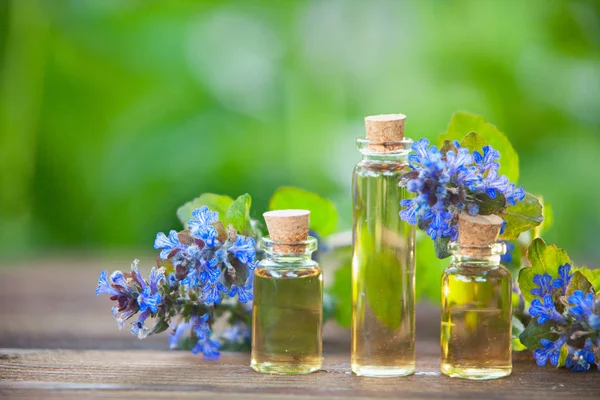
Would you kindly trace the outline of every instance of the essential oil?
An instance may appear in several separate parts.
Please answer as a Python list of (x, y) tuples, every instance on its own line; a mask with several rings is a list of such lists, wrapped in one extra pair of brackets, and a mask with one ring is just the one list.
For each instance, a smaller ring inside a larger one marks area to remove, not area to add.
[(288, 267), (276, 268), (261, 266), (255, 272), (254, 284), (256, 296), (253, 305), (253, 347), (251, 364), (254, 369), (261, 372), (292, 373), (310, 373), (320, 369), (322, 361), (322, 302), (323, 282), (321, 269), (316, 264), (312, 266), (291, 265)]
[(512, 279), (508, 270), (500, 264), (500, 257), (505, 248), (503, 242), (489, 245), (480, 244), (476, 246), (456, 244), (452, 246), (453, 262), (443, 273), (442, 282), (441, 339), (441, 371), (448, 376), (478, 380), (499, 378), (510, 375), (512, 368), (512, 331), (511, 327), (512, 309)]
[(298, 210), (280, 210), (265, 213), (265, 218), (271, 237), (262, 238), (261, 243), (266, 255), (254, 271), (253, 325), (251, 366), (256, 372), (290, 374), (304, 374), (317, 371), (321, 368), (322, 360), (323, 275), (319, 266), (310, 256), (318, 248), (316, 239), (308, 236), (308, 211)]
[[(388, 377), (408, 375), (415, 371), (415, 316), (414, 312), (415, 229), (399, 217), (401, 200), (409, 198), (409, 193), (399, 185), (399, 179), (408, 171), (407, 158), (410, 141), (370, 140), (359, 139), (359, 148), (364, 156), (355, 168), (353, 180), (354, 222), (353, 231), (352, 290), (352, 333), (351, 361), (352, 371), (359, 376)], [(391, 149), (376, 142), (387, 142), (392, 145)], [(379, 116), (383, 118), (391, 117), (395, 122), (396, 116)], [(369, 122), (367, 118), (367, 129), (369, 133)], [(386, 134), (394, 130), (386, 129)]]

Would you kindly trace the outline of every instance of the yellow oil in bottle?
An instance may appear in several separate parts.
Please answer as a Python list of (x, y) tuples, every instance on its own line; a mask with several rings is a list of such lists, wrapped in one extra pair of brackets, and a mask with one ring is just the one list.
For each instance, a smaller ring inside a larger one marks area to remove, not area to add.
[(476, 380), (493, 379), (510, 375), (512, 368), (511, 296), (512, 290), (512, 281), (509, 271), (500, 264), (458, 263), (447, 268), (443, 275), (442, 282), (441, 349), (441, 372), (449, 376)]
[(262, 262), (255, 271), (254, 280), (253, 324), (251, 367), (256, 371), (266, 373), (299, 374), (315, 372), (321, 368), (322, 360), (322, 343), (323, 279), (321, 270), (315, 262), (309, 260), (299, 265), (292, 264), (275, 266), (275, 263)]
[(415, 369), (415, 317), (414, 308), (415, 228), (400, 219), (400, 201), (411, 195), (398, 185), (399, 178), (409, 170), (402, 155), (366, 156), (356, 167), (354, 173), (354, 248), (352, 266), (352, 292), (353, 304), (352, 315), (351, 368), (354, 373), (361, 376), (384, 377), (411, 375)]

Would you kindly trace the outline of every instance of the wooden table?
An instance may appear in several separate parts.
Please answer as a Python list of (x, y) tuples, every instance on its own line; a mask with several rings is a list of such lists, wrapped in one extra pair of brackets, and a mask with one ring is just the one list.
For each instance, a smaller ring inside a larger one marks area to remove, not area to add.
[(436, 308), (420, 304), (417, 314), (417, 372), (410, 377), (386, 379), (356, 377), (350, 373), (349, 356), (349, 332), (331, 324), (327, 325), (324, 338), (325, 362), (321, 372), (306, 376), (279, 376), (258, 374), (249, 369), (249, 354), (223, 353), (219, 361), (206, 361), (185, 351), (168, 351), (166, 333), (141, 341), (125, 330), (119, 331), (110, 313), (110, 302), (106, 296), (96, 297), (94, 293), (98, 273), (101, 268), (113, 265), (129, 265), (127, 260), (80, 259), (34, 262), (0, 266), (0, 397), (61, 398), (161, 398), (184, 397), (203, 399), (252, 399), (421, 398), (498, 399), (513, 398), (542, 399), (600, 399), (600, 372), (575, 374), (569, 371), (537, 367), (529, 354), (516, 354), (513, 373), (510, 377), (496, 381), (475, 382), (445, 377), (439, 373), (438, 316)]

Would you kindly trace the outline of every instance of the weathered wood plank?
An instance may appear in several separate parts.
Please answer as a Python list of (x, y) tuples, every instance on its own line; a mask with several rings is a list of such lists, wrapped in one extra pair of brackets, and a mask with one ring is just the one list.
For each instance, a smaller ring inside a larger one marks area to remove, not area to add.
[(576, 374), (551, 369), (532, 368), (530, 360), (516, 360), (514, 375), (498, 381), (474, 382), (447, 378), (439, 373), (439, 358), (429, 355), (420, 355), (416, 374), (408, 377), (389, 379), (375, 379), (352, 376), (345, 358), (338, 356), (327, 356), (322, 372), (305, 376), (281, 376), (257, 374), (248, 367), (249, 357), (243, 354), (225, 354), (220, 361), (206, 361), (185, 352), (131, 350), (127, 351), (101, 351), (1, 349), (0, 354), (0, 391), (4, 394), (32, 394), (48, 391), (56, 396), (80, 394), (86, 390), (101, 396), (140, 397), (142, 392), (150, 392), (155, 397), (190, 394), (215, 398), (302, 398), (308, 396), (315, 398), (486, 398), (501, 399), (518, 397), (556, 399), (572, 396), (579, 399), (598, 398), (600, 373)]
[(505, 399), (510, 398), (547, 399), (600, 399), (600, 373), (575, 374), (568, 371), (537, 367), (528, 353), (516, 356), (513, 376), (497, 381), (475, 382), (447, 378), (439, 373), (439, 315), (437, 309), (423, 304), (419, 306), (417, 316), (417, 373), (410, 377), (390, 379), (371, 379), (352, 376), (349, 364), (349, 332), (331, 324), (327, 325), (324, 337), (325, 362), (323, 372), (306, 376), (273, 376), (254, 373), (248, 366), (248, 354), (225, 353), (219, 361), (206, 361), (187, 352), (165, 351), (167, 340), (164, 334), (141, 341), (125, 331), (119, 331), (110, 314), (110, 303), (107, 298), (94, 296), (98, 271), (104, 265), (128, 265), (129, 260), (111, 260), (104, 262), (94, 259), (23, 264), (12, 268), (0, 267), (0, 397), (59, 398), (170, 398), (174, 396), (213, 399), (240, 399), (443, 398)]

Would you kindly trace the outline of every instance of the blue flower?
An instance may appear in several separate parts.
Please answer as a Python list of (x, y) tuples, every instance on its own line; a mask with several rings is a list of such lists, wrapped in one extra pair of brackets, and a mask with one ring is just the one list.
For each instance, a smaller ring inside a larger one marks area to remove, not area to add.
[(245, 285), (239, 286), (232, 283), (229, 293), (229, 297), (234, 298), (238, 294), (238, 300), (242, 303), (246, 303), (253, 300), (253, 294), (252, 289), (253, 289), (252, 285)]
[(182, 322), (176, 325), (172, 331), (169, 335), (169, 348), (173, 349), (177, 348), (182, 335), (188, 330), (192, 327), (192, 321)]
[(544, 324), (545, 322), (552, 320), (565, 325), (566, 321), (564, 318), (556, 309), (551, 295), (545, 295), (544, 298), (544, 304), (537, 298), (533, 300), (530, 307), (529, 312), (532, 317), (538, 317), (538, 324)]
[(150, 310), (147, 309), (139, 315), (137, 321), (133, 325), (130, 331), (132, 334), (137, 335), (139, 339), (143, 339), (147, 337), (150, 331), (145, 326), (145, 321), (151, 314)]
[(202, 292), (204, 303), (208, 306), (215, 304), (219, 304), (221, 301), (221, 292), (228, 292), (228, 289), (220, 282), (209, 282), (202, 288)]
[(219, 243), (217, 239), (218, 235), (217, 231), (215, 227), (211, 225), (199, 225), (190, 231), (191, 235), (196, 238), (202, 240), (207, 248), (211, 248), (215, 247)]
[(553, 366), (557, 366), (560, 355), (561, 348), (566, 342), (567, 338), (566, 336), (562, 336), (554, 342), (546, 339), (541, 339), (540, 343), (544, 348), (534, 350), (534, 358), (536, 362), (539, 366), (545, 366), (549, 359)]
[(158, 308), (162, 301), (162, 296), (158, 293), (152, 294), (151, 286), (146, 286), (143, 290), (139, 295), (137, 299), (139, 310), (143, 312), (144, 311), (149, 310), (153, 313), (157, 312)]
[(569, 354), (565, 362), (565, 367), (570, 369), (574, 372), (584, 372), (588, 371), (595, 360), (593, 347), (592, 346), (592, 342), (590, 338), (588, 338), (583, 349), (579, 349), (575, 350), (569, 347)]
[(193, 219), (188, 222), (188, 226), (191, 230), (193, 226), (202, 225), (209, 225), (218, 221), (219, 217), (218, 212), (211, 212), (207, 206), (203, 206), (193, 210), (192, 215)]
[(552, 287), (555, 289), (561, 289), (561, 294), (565, 294), (568, 286), (572, 277), (572, 274), (570, 274), (571, 266), (569, 263), (559, 267), (558, 272), (560, 277), (555, 279), (552, 283)]
[(417, 194), (414, 198), (401, 200), (400, 218), (410, 224), (419, 224), (433, 240), (446, 236), (455, 241), (457, 234), (456, 223), (458, 214), (466, 209), (472, 215), (478, 215), (480, 206), (474, 199), (474, 194), (484, 192), (491, 198), (496, 198), (500, 192), (509, 204), (513, 204), (524, 196), (524, 191), (509, 182), (507, 177), (498, 175), (499, 164), (495, 161), (499, 158), (499, 153), (490, 146), (486, 146), (481, 153), (470, 154), (468, 149), (456, 145), (456, 150), (450, 150), (443, 154), (434, 146), (429, 147), (428, 139), (422, 139), (412, 145), (413, 152), (409, 157), (411, 171), (401, 177), (401, 184), (410, 192)]
[(202, 340), (209, 337), (210, 333), (210, 328), (208, 323), (209, 315), (205, 314), (201, 316), (194, 315), (193, 314), (190, 320), (191, 324), (192, 330), (197, 337)]
[(542, 297), (552, 294), (552, 276), (547, 273), (542, 274), (544, 275), (537, 274), (534, 276), (533, 281), (539, 288), (535, 288), (530, 291), (532, 295)]
[(250, 332), (249, 328), (246, 323), (238, 321), (230, 328), (224, 330), (222, 336), (222, 337), (230, 342), (235, 343), (241, 344), (250, 340)]
[(188, 227), (192, 236), (203, 241), (206, 246), (210, 248), (214, 247), (218, 244), (217, 238), (218, 234), (216, 228), (210, 224), (218, 222), (218, 213), (209, 211), (208, 206), (202, 206), (201, 208), (195, 209), (192, 213), (193, 219), (188, 222)]
[(177, 234), (176, 230), (171, 230), (168, 237), (162, 232), (157, 233), (154, 245), (154, 249), (163, 249), (160, 253), (160, 259), (168, 259), (171, 252), (182, 247)]
[(500, 169), (500, 164), (496, 161), (500, 159), (500, 153), (488, 145), (483, 147), (483, 155), (477, 151), (474, 152), (474, 158), (476, 163), (482, 171), (495, 170)]
[(112, 287), (108, 279), (108, 271), (104, 269), (100, 274), (96, 291), (96, 295), (103, 293), (109, 294), (111, 296), (118, 296), (122, 293), (120, 291)]
[(216, 282), (219, 278), (221, 274), (221, 270), (217, 267), (218, 261), (215, 257), (207, 261), (205, 260), (201, 260), (201, 272), (199, 277), (201, 282), (204, 284), (208, 281), (211, 282)]
[(582, 290), (575, 290), (572, 295), (568, 297), (568, 302), (573, 305), (570, 309), (571, 313), (576, 320), (580, 322), (586, 323), (593, 329), (600, 329), (600, 316), (594, 312), (595, 304), (595, 296), (590, 293), (585, 294)]
[(203, 353), (204, 359), (215, 360), (219, 358), (220, 354), (219, 350), (220, 346), (220, 343), (209, 338), (199, 339), (195, 345), (191, 350), (193, 354), (197, 354), (201, 352)]
[(230, 253), (234, 254), (241, 263), (246, 264), (254, 261), (256, 255), (255, 242), (253, 238), (249, 237), (247, 238), (243, 236), (238, 234), (234, 243), (228, 250)]
[(200, 286), (199, 277), (198, 273), (197, 268), (194, 267), (189, 269), (187, 274), (185, 278), (181, 281), (181, 285), (186, 288), (191, 289), (195, 288), (199, 286)]

